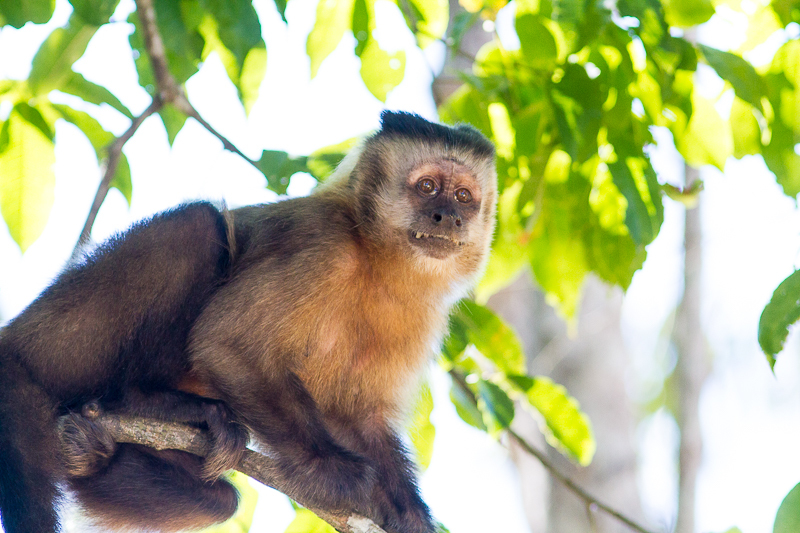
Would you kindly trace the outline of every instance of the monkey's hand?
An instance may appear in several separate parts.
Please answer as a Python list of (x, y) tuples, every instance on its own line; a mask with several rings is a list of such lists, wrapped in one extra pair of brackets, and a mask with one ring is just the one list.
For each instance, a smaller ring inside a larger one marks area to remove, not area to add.
[(370, 505), (370, 501), (377, 479), (376, 472), (365, 458), (331, 442), (317, 450), (313, 455), (303, 454), (304, 458), (296, 456), (290, 457), (283, 454), (278, 458), (279, 470), (289, 488), (288, 494), (303, 502), (323, 509), (364, 514)]
[(218, 478), (227, 471), (235, 468), (243, 457), (249, 437), (248, 429), (236, 421), (230, 409), (224, 403), (210, 401), (204, 405), (205, 417), (210, 444), (210, 448), (204, 460), (202, 472), (203, 478), (210, 481)]
[(417, 494), (415, 489), (407, 490), (400, 490), (399, 487), (381, 486), (376, 488), (373, 494), (371, 511), (368, 515), (390, 533), (433, 533), (437, 530), (427, 506)]
[(74, 478), (87, 477), (97, 472), (107, 465), (116, 450), (116, 442), (103, 426), (94, 422), (103, 412), (98, 402), (92, 401), (83, 406), (81, 414), (71, 413), (61, 419), (60, 435), (62, 456), (67, 475)]

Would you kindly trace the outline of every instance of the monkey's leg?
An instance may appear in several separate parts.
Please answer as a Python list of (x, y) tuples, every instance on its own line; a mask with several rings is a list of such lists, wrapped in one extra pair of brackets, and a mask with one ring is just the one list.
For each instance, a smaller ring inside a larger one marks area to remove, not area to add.
[(10, 359), (0, 343), (0, 508), (2, 512), (2, 522), (6, 533), (56, 533), (58, 521), (54, 505), (60, 496), (57, 484), (61, 467), (58, 458), (58, 443), (55, 431), (55, 403), (42, 388), (31, 381), (26, 371)]
[(214, 480), (238, 464), (244, 453), (249, 437), (246, 427), (236, 420), (232, 411), (220, 400), (201, 397), (194, 394), (177, 391), (166, 391), (144, 392), (134, 389), (126, 391), (121, 410), (132, 415), (153, 418), (160, 420), (195, 425), (207, 431), (211, 442), (211, 452), (205, 457), (202, 475), (205, 480)]
[(433, 533), (435, 529), (429, 509), (420, 496), (415, 480), (415, 469), (398, 437), (386, 427), (368, 427), (363, 430), (356, 448), (371, 460), (377, 471), (379, 482), (376, 486), (372, 496), (372, 506), (369, 516), (390, 532), (409, 533)]
[(98, 473), (89, 477), (69, 479), (70, 488), (75, 491), (82, 506), (102, 525), (112, 529), (139, 528), (145, 530), (162, 532), (203, 528), (228, 519), (235, 513), (238, 503), (238, 494), (234, 487), (224, 479), (208, 482), (200, 480), (203, 466), (202, 458), (178, 451), (166, 451), (156, 452), (137, 445), (120, 444), (109, 465)]
[(274, 451), (281, 474), (290, 493), (305, 503), (330, 510), (357, 511), (364, 513), (369, 505), (369, 500), (375, 481), (375, 471), (364, 458), (337, 443), (327, 429), (315, 402), (297, 375), (291, 372), (266, 374), (234, 368), (235, 362), (227, 360), (226, 372), (213, 380), (216, 389), (222, 392), (225, 403), (231, 407), (241, 421), (251, 428), (257, 437)]

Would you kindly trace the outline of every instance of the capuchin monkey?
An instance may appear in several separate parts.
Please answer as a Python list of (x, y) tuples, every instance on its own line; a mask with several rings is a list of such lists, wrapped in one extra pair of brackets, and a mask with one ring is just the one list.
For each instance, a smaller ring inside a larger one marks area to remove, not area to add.
[[(162, 531), (202, 528), (228, 519), (236, 511), (238, 494), (221, 474), (238, 463), (249, 435), (266, 445), (298, 500), (320, 508), (362, 513), (392, 533), (432, 533), (435, 529), (428, 509), (419, 495), (412, 466), (395, 428), (420, 375), (446, 332), (450, 307), (473, 286), (486, 261), (493, 233), (497, 195), (493, 145), (471, 126), (440, 126), (408, 113), (383, 112), (381, 129), (345, 158), (331, 178), (307, 197), (222, 212), (206, 202), (187, 204), (158, 215), (113, 238), (64, 271), (27, 309), (0, 331), (0, 512), (6, 533), (54, 533), (59, 530), (58, 507), (61, 486), (71, 489), (87, 514), (105, 528)], [(205, 459), (180, 451), (157, 451), (134, 444), (116, 444), (80, 410), (86, 407), (191, 424), (208, 430), (214, 449)], [(56, 418), (71, 413), (70, 417), (59, 437)]]

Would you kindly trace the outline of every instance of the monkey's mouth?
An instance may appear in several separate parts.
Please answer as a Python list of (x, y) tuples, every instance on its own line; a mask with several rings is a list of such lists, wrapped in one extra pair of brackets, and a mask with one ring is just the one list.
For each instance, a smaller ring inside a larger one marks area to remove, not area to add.
[(439, 259), (444, 259), (460, 251), (467, 243), (452, 236), (440, 233), (428, 233), (416, 230), (412, 230), (408, 232), (408, 238), (411, 244), (422, 251), (427, 256)]
[(425, 239), (441, 239), (455, 244), (458, 246), (462, 246), (466, 244), (465, 242), (446, 235), (436, 234), (430, 234), (419, 231), (411, 232), (416, 240)]

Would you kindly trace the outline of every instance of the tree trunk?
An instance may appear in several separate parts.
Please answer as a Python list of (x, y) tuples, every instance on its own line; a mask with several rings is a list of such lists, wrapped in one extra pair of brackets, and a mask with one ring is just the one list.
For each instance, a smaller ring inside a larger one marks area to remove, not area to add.
[[(694, 533), (696, 481), (702, 455), (702, 438), (699, 417), (699, 398), (702, 386), (709, 372), (705, 341), (702, 333), (700, 312), (701, 296), (701, 241), (702, 235), (699, 203), (695, 208), (686, 210), (684, 236), (685, 257), (684, 262), (684, 295), (677, 312), (674, 336), (678, 357), (676, 371), (679, 395), (679, 411), (676, 415), (680, 431), (678, 512), (677, 516), (676, 533)], [(698, 170), (686, 165), (685, 170), (686, 174), (685, 187), (689, 188), (698, 177)]]

